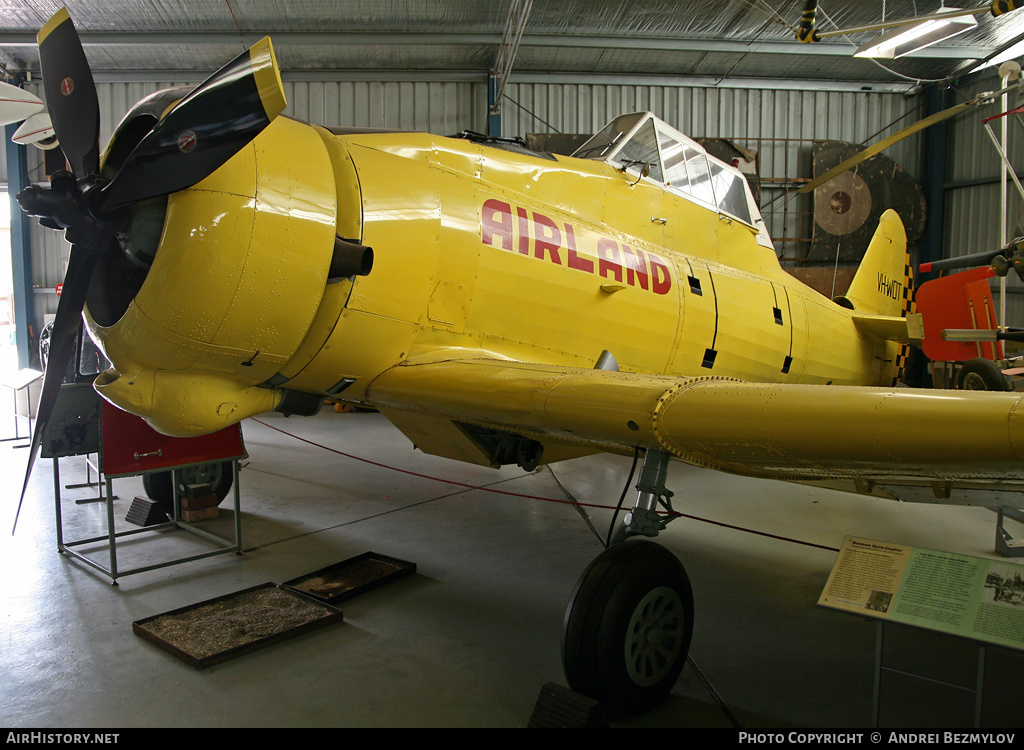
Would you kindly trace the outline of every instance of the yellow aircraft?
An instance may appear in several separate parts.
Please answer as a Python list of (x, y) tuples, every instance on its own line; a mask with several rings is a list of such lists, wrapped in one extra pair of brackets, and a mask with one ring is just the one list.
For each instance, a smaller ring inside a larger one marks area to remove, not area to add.
[(83, 310), (89, 332), (112, 364), (94, 385), (103, 397), (173, 436), (206, 434), (266, 410), (312, 415), (328, 397), (378, 409), (426, 453), (491, 466), (516, 463), (525, 469), (602, 450), (642, 458), (637, 497), (602, 553), (581, 576), (566, 613), (561, 651), (569, 685), (616, 711), (642, 710), (668, 693), (686, 660), (693, 623), (692, 592), (676, 556), (650, 540), (673, 516), (665, 481), (672, 459), (751, 476), (812, 483), (892, 499), (1019, 507), (1024, 486), (1024, 411), (1020, 395), (895, 388), (908, 343), (922, 334), (915, 316), (905, 234), (898, 215), (886, 211), (847, 296), (833, 302), (801, 284), (782, 269), (742, 175), (648, 112), (619, 116), (570, 157), (534, 153), (505, 141), (377, 131), (331, 130), (280, 116), (286, 104), (271, 44), (265, 39), (192, 91), (159, 92), (134, 106), (100, 157), (95, 87), (73, 24), (63, 9), (39, 33), (45, 97), (57, 136), (73, 170), (19, 195), (23, 208), (49, 226), (65, 230), (72, 247), (33, 439), (33, 456), (49, 416)]

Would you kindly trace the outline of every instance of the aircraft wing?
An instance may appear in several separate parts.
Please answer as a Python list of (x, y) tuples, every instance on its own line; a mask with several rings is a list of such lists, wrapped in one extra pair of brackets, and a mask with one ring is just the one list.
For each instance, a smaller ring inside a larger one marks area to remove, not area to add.
[(397, 365), (378, 377), (366, 391), (369, 398), (425, 451), (459, 458), (484, 430), (521, 436), (545, 445), (577, 447), (581, 453), (601, 451), (632, 453), (634, 447), (665, 450), (685, 462), (743, 475), (806, 483), (900, 500), (1010, 507), (1024, 505), (1024, 395), (971, 391), (754, 383), (719, 377), (684, 378), (575, 368), (490, 359), (454, 359)]

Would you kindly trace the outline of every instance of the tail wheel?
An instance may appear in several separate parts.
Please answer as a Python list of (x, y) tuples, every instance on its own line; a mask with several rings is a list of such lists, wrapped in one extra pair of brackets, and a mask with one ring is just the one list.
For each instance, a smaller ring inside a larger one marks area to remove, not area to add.
[(693, 601), (692, 590), (684, 568), (677, 558), (664, 547), (645, 539), (616, 544), (598, 556), (583, 573), (576, 586), (563, 622), (562, 647), (563, 666), (571, 689), (600, 701), (607, 712), (613, 715), (635, 714), (651, 708), (667, 695), (677, 680), (686, 661), (693, 630)]
[(976, 358), (966, 362), (960, 370), (957, 379), (958, 389), (969, 390), (1007, 391), (1011, 389), (1002, 371), (996, 363), (991, 360), (983, 358)]
[[(179, 496), (183, 496), (188, 485), (204, 485), (210, 487), (210, 493), (216, 495), (219, 503), (223, 501), (229, 492), (233, 482), (232, 462), (226, 461), (187, 466), (176, 470)], [(158, 503), (169, 514), (173, 512), (174, 485), (173, 471), (151, 472), (143, 476), (143, 487), (148, 497)]]

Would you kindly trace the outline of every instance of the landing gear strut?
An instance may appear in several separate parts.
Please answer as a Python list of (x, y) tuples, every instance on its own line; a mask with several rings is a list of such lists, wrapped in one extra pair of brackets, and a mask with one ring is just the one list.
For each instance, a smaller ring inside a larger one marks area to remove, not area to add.
[(671, 492), (664, 487), (669, 455), (659, 451), (647, 451), (641, 473), (636, 504), (612, 539), (613, 543), (588, 566), (576, 584), (563, 622), (562, 645), (563, 666), (571, 689), (599, 701), (610, 715), (634, 714), (649, 709), (668, 694), (685, 665), (693, 629), (693, 596), (688, 577), (678, 558), (662, 546), (645, 539), (628, 539), (632, 536), (655, 536), (668, 522), (654, 511), (659, 503), (670, 509)]

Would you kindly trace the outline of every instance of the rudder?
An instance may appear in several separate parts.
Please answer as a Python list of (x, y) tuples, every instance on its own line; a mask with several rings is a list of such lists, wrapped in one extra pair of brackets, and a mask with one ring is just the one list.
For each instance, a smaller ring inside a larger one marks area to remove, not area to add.
[[(907, 318), (908, 313), (914, 312), (914, 276), (904, 226), (897, 212), (889, 208), (881, 216), (876, 230), (845, 296), (835, 301), (862, 314)], [(908, 345), (891, 341), (886, 344), (885, 365), (881, 383), (894, 385), (902, 379), (909, 351)]]
[(836, 301), (861, 313), (904, 317), (913, 310), (913, 274), (904, 226), (897, 213), (889, 208), (880, 216), (879, 225), (869, 244), (859, 267), (844, 298)]

